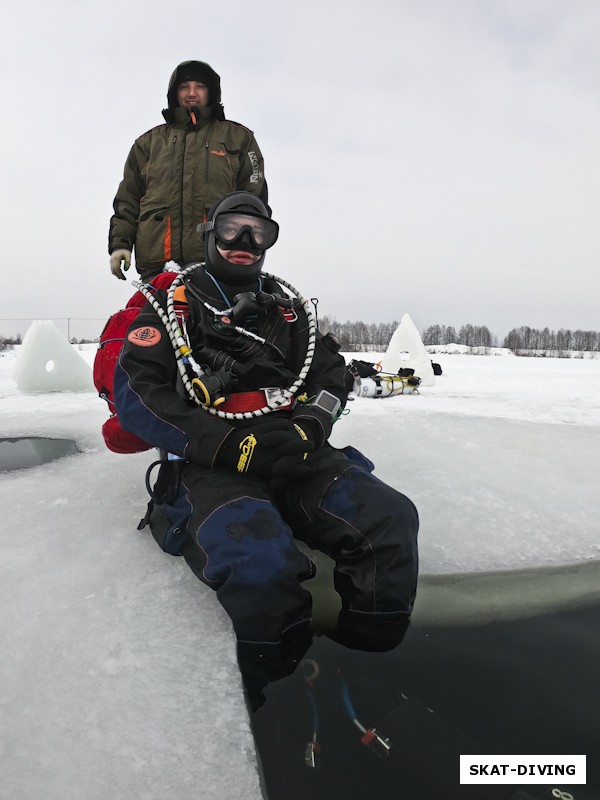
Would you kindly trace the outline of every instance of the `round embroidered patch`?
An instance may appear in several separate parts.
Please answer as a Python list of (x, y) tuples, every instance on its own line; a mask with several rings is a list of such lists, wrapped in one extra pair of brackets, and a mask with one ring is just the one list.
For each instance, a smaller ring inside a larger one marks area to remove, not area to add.
[(157, 328), (146, 326), (135, 329), (128, 334), (128, 341), (134, 344), (145, 347), (156, 345), (161, 339), (161, 333)]

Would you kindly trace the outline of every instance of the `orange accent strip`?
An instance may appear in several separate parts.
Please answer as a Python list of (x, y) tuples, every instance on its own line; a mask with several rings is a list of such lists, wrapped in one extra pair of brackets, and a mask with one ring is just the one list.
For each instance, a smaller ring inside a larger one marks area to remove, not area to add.
[(165, 234), (164, 239), (164, 251), (165, 261), (169, 261), (172, 257), (171, 238), (172, 233), (171, 226), (171, 219), (170, 214), (167, 219), (167, 225)]
[(185, 292), (185, 286), (178, 286), (175, 290), (173, 298), (174, 302), (183, 303), (187, 303), (187, 300)]

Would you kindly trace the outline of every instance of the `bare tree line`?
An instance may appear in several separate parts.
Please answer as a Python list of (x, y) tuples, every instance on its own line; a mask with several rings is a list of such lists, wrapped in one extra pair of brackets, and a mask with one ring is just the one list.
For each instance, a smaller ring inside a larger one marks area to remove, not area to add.
[(524, 326), (511, 330), (505, 338), (503, 346), (518, 354), (524, 354), (524, 351), (542, 351), (552, 353), (558, 353), (570, 351), (585, 351), (589, 352), (600, 351), (600, 333), (595, 331), (561, 329), (556, 332), (548, 328), (538, 329)]
[[(524, 326), (511, 330), (501, 345), (518, 355), (536, 354), (535, 351), (542, 351), (550, 355), (571, 351), (600, 351), (600, 332), (562, 329), (555, 331), (548, 328), (537, 329)], [(352, 321), (340, 322), (328, 316), (322, 316), (319, 326), (323, 333), (331, 332), (338, 338), (344, 351), (351, 352), (385, 351), (399, 323), (395, 321), (390, 323), (368, 324), (361, 321)], [(421, 334), (424, 345), (443, 345), (458, 344), (470, 347), (500, 347), (498, 337), (490, 331), (487, 326), (466, 324), (456, 328), (450, 325), (435, 324), (425, 329)]]
[(0, 335), (0, 350), (4, 350), (9, 348), (10, 346), (22, 344), (22, 338), (20, 334), (15, 335), (17, 336), (8, 336)]
[[(396, 320), (390, 323), (368, 324), (361, 321), (352, 321), (340, 322), (328, 316), (323, 316), (319, 322), (319, 328), (323, 334), (330, 332), (336, 336), (341, 344), (341, 349), (348, 352), (366, 352), (370, 351), (379, 352), (386, 350), (393, 335), (399, 324)], [(426, 345), (462, 344), (473, 347), (492, 347), (497, 346), (497, 340), (486, 326), (462, 325), (457, 331), (453, 326), (439, 325), (430, 326), (422, 333), (422, 341)]]
[(493, 335), (486, 326), (477, 326), (470, 324), (462, 325), (457, 332), (456, 327), (436, 324), (426, 329), (423, 333), (422, 337), (424, 345), (435, 345), (458, 344), (474, 347), (493, 347), (497, 346), (497, 337)]
[(386, 350), (393, 334), (400, 324), (396, 321), (390, 323), (368, 324), (361, 321), (352, 321), (340, 322), (328, 316), (324, 316), (319, 319), (319, 329), (324, 334), (331, 332), (340, 341), (342, 350), (348, 352), (381, 352)]

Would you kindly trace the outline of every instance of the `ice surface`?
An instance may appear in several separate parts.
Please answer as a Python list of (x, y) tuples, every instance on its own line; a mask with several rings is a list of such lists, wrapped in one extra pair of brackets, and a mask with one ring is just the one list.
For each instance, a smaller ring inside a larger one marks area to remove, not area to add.
[(47, 465), (3, 475), (0, 490), (2, 512), (0, 587), (2, 657), (0, 661), (0, 797), (4, 800), (76, 800), (125, 800), (204, 797), (260, 798), (253, 748), (235, 660), (234, 641), (229, 622), (212, 593), (203, 589), (181, 560), (161, 554), (150, 535), (134, 530), (147, 502), (139, 482), (148, 460), (147, 454), (122, 458), (101, 450), (96, 435), (87, 435), (86, 429), (96, 429), (105, 415), (73, 395), (63, 395), (70, 412), (67, 418), (45, 422), (49, 433), (76, 437), (85, 453)]
[(332, 441), (339, 446), (351, 442), (359, 445), (376, 464), (376, 474), (413, 499), (421, 513), (420, 548), (423, 571), (430, 574), (553, 565), (600, 558), (600, 494), (597, 488), (597, 460), (600, 449), (600, 359), (541, 359), (437, 354), (436, 359), (444, 369), (435, 386), (424, 389), (419, 393), (381, 400), (357, 399), (349, 405), (351, 414), (335, 427)]
[(16, 365), (14, 376), (19, 390), (23, 392), (55, 392), (78, 391), (94, 391), (92, 371), (88, 363), (82, 359), (61, 333), (52, 321), (33, 321), (24, 338)]
[[(3, 474), (0, 483), (1, 528), (0, 533), (0, 751), (2, 800), (106, 800), (215, 797), (231, 800), (261, 797), (230, 623), (211, 591), (199, 583), (181, 560), (161, 553), (149, 534), (134, 529), (146, 506), (143, 473), (154, 453), (119, 456), (106, 451), (100, 433), (107, 406), (91, 393), (22, 394), (11, 377), (16, 355), (0, 353), (1, 436), (50, 436), (74, 439), (83, 453), (38, 467)], [(442, 595), (444, 604), (475, 586), (483, 571), (577, 563), (588, 569), (600, 560), (597, 464), (600, 441), (600, 360), (496, 358), (437, 354), (444, 374), (422, 392), (382, 400), (358, 399), (348, 404), (350, 412), (335, 426), (333, 441), (339, 447), (351, 442), (377, 462), (376, 474), (413, 498), (421, 515), (420, 548), (424, 586), (456, 572), (468, 572), (473, 579)], [(75, 348), (91, 365), (95, 347)], [(352, 354), (366, 360), (378, 360), (382, 354)]]
[[(420, 513), (420, 552), (423, 572), (432, 573), (531, 567), (600, 557), (600, 497), (592, 466), (600, 451), (600, 428), (565, 426), (486, 417), (454, 416), (423, 412), (407, 414), (390, 400), (356, 400), (345, 424), (336, 431), (333, 442), (340, 445), (361, 440), (362, 450), (377, 464), (376, 475), (412, 498)], [(363, 414), (362, 403), (379, 403), (373, 413)]]

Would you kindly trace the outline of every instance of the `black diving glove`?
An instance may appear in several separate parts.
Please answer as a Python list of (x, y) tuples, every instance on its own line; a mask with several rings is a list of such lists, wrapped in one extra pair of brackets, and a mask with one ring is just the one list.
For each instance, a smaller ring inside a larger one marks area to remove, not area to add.
[[(282, 439), (282, 445), (279, 449), (278, 456), (272, 467), (272, 477), (279, 479), (285, 477), (297, 468), (303, 465), (309, 453), (316, 449), (320, 438), (315, 425), (309, 421), (303, 419), (301, 424), (292, 420), (287, 420), (289, 428), (286, 436), (289, 443), (287, 449), (283, 445), (283, 435)], [(298, 441), (302, 442), (299, 450)]]
[(308, 453), (314, 449), (314, 439), (311, 439), (304, 429), (310, 427), (305, 424), (303, 428), (287, 419), (266, 418), (260, 419), (253, 425), (248, 425), (241, 429), (233, 427), (220, 446), (214, 461), (215, 467), (229, 469), (245, 474), (266, 479), (287, 474), (298, 463), (305, 459)]

